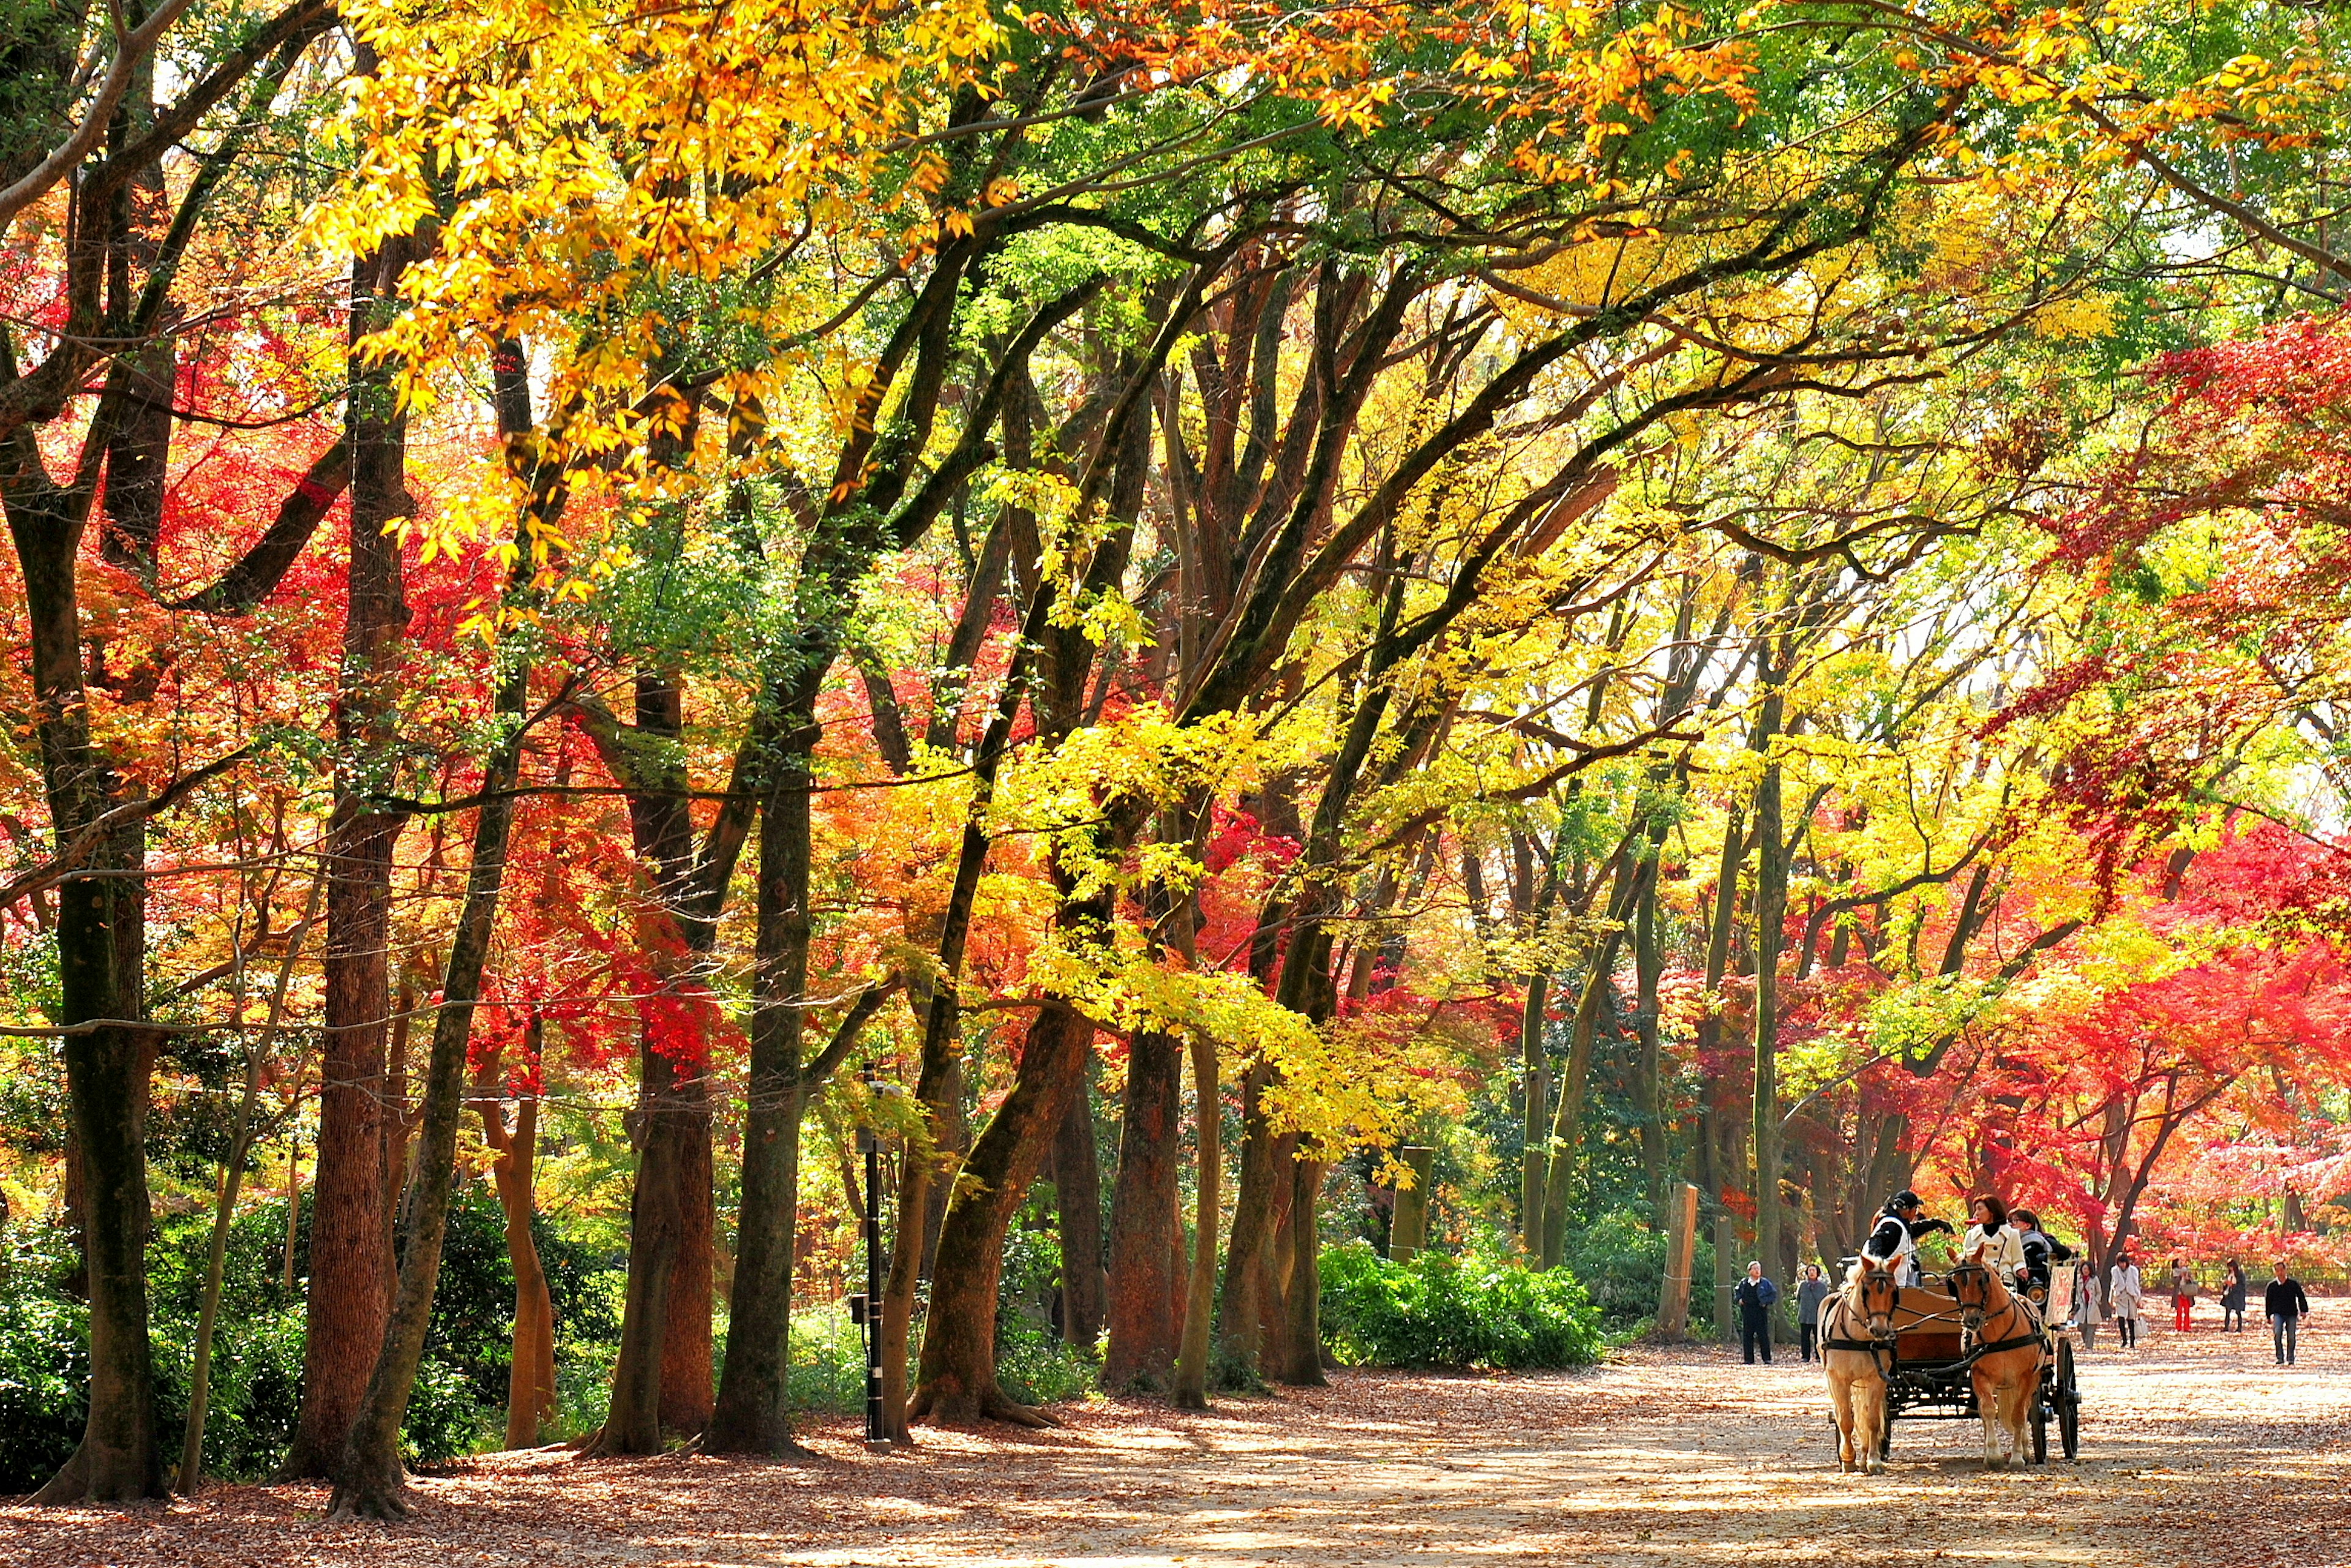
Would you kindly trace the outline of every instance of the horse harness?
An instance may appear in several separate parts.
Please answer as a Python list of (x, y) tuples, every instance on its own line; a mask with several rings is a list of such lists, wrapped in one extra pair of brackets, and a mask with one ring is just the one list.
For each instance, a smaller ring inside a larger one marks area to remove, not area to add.
[[(1993, 1341), (1969, 1343), (1959, 1365), (1970, 1365), (1982, 1356), (2043, 1343), (2044, 1336), (2032, 1309), (2022, 1297), (2010, 1296), (2002, 1315), (2019, 1319), (2026, 1332)], [(1891, 1334), (1884, 1338), (1827, 1337), (1825, 1322), (1823, 1335), (1817, 1343), (1820, 1349), (1865, 1353), (1877, 1362), (1880, 1375), (1890, 1384), (1899, 1364), (1898, 1339)], [(1852, 1312), (1850, 1285), (1831, 1301), (1830, 1307), (1841, 1330)], [(1981, 1332), (1961, 1325), (1963, 1334), (1971, 1341)], [(1940, 1318), (1941, 1314), (1918, 1319), (1918, 1322), (1932, 1322)]]
[[(1970, 1364), (1981, 1356), (2025, 1347), (2042, 1345), (2045, 1338), (2036, 1309), (2023, 1297), (2011, 1292), (2002, 1315), (2019, 1320), (2025, 1333), (1987, 1343), (1979, 1342), (1969, 1348), (1966, 1359)], [(1981, 1263), (1969, 1263), (1952, 1270), (1953, 1277), (1971, 1270), (1982, 1270), (1989, 1275), (1989, 1269)], [(1967, 1328), (1963, 1330), (1971, 1339), (1980, 1334), (1981, 1327)]]
[[(1890, 1333), (1886, 1339), (1876, 1338), (1828, 1337), (1824, 1322), (1823, 1336), (1816, 1343), (1821, 1351), (1839, 1350), (1869, 1354), (1875, 1361), (1883, 1361), (1878, 1369), (1882, 1378), (1891, 1382), (1895, 1364), (1898, 1361), (1896, 1341)], [(1849, 1284), (1829, 1302), (1829, 1310), (1835, 1314), (1835, 1322), (1841, 1328), (1848, 1317), (1853, 1315), (1852, 1299), (1854, 1287)]]

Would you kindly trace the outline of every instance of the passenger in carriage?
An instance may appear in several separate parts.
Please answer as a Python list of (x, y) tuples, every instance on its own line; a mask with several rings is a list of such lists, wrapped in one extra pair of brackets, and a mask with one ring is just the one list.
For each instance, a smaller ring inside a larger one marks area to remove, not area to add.
[(2024, 1260), (2022, 1276), (2029, 1287), (2037, 1285), (2045, 1293), (2051, 1283), (2051, 1264), (2068, 1262), (2075, 1256), (2072, 1248), (2043, 1232), (2034, 1211), (2019, 1209), (2011, 1216), (2011, 1224), (2018, 1232)]
[(2008, 1224), (2009, 1215), (2005, 1201), (1993, 1195), (1984, 1195), (1972, 1201), (1971, 1211), (1973, 1221), (1959, 1245), (1961, 1257), (1972, 1255), (1980, 1245), (1989, 1243), (1988, 1261), (1997, 1268), (2004, 1283), (2014, 1288), (2026, 1261), (2022, 1240), (2019, 1231)]
[(1934, 1233), (1955, 1234), (1955, 1228), (1940, 1218), (1921, 1218), (1921, 1202), (1916, 1193), (1906, 1189), (1894, 1195), (1885, 1206), (1862, 1249), (1876, 1260), (1891, 1268), (1899, 1285), (1911, 1286), (1918, 1283), (1917, 1255), (1918, 1239)]

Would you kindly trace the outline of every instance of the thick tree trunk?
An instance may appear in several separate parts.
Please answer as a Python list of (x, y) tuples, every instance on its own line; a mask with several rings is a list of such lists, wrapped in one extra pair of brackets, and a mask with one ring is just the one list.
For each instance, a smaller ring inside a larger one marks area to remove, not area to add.
[[(419, 1111), (414, 1176), (393, 1301), (361, 1403), (351, 1417), (349, 1437), (335, 1472), (331, 1516), (398, 1519), (408, 1513), (399, 1437), (429, 1329), (454, 1184), (456, 1138), (464, 1104), (469, 1040), (502, 896), (526, 728), (531, 668), (525, 653), (508, 644), (496, 651), (493, 716), (500, 722), (501, 739), (486, 759), (464, 895), (447, 954)], [(495, 403), (510, 467), (532, 480), (532, 510), (517, 522), (504, 603), (510, 608), (526, 604), (535, 566), (534, 524), (553, 524), (562, 495), (532, 457), (528, 382), (519, 345), (503, 345), (493, 364)]]
[[(637, 1103), (632, 1113), (631, 1138), (637, 1152), (622, 1323), (606, 1421), (588, 1449), (608, 1455), (660, 1453), (666, 1433), (699, 1432), (707, 1419), (711, 1397), (711, 1242), (715, 1223), (706, 1043), (666, 1023), (664, 1009), (642, 1009)], [(650, 875), (659, 907), (650, 920), (662, 986), (681, 990), (695, 986), (713, 936), (709, 921), (691, 907), (698, 869), (683, 768), (664, 758), (630, 797), (633, 844)], [(684, 720), (683, 682), (674, 670), (641, 669), (635, 681), (636, 731), (670, 746), (682, 746)]]
[(1178, 1147), (1181, 1120), (1183, 1047), (1179, 1039), (1157, 1030), (1141, 1030), (1131, 1040), (1119, 1161), (1111, 1213), (1106, 1349), (1102, 1381), (1113, 1392), (1138, 1385), (1164, 1387), (1172, 1374), (1181, 1328), (1182, 1240), (1179, 1218)]
[(1278, 1378), (1289, 1361), (1291, 1305), (1289, 1294), (1292, 1270), (1293, 1170), (1299, 1136), (1294, 1133), (1283, 1133), (1273, 1141), (1270, 1212), (1265, 1240), (1257, 1252), (1259, 1312), (1258, 1365), (1263, 1376)]
[(692, 1437), (706, 1430), (713, 1411), (715, 1375), (713, 1325), (716, 1257), (716, 1223), (712, 1107), (705, 1064), (679, 1086), (677, 1245), (664, 1305), (658, 1416), (663, 1432), (670, 1437)]
[[(423, 1350), (446, 1228), (470, 1026), (497, 908), (513, 807), (511, 795), (481, 807), (465, 906), (450, 955), (428, 1064), (422, 1110), (415, 1193), (402, 1253), (399, 1289), (361, 1405), (353, 1416), (347, 1448), (338, 1469), (331, 1511), (338, 1518), (400, 1519), (408, 1512), (399, 1447), (400, 1428)], [(485, 794), (511, 787), (514, 771), (511, 759), (492, 766)]]
[[(352, 1418), (347, 1445), (336, 1472), (331, 1513), (338, 1518), (400, 1519), (408, 1513), (399, 1448), (400, 1430), (424, 1346), (442, 1254), (454, 1178), (456, 1134), (463, 1105), (468, 1040), (502, 890), (521, 742), (518, 730), (495, 754), (486, 768), (464, 903), (448, 956), (422, 1101), (414, 1193), (402, 1253), (398, 1288), (362, 1402)], [(503, 676), (497, 705), (500, 716), (519, 723), (526, 695), (527, 668), (517, 666)], [(527, 543), (520, 570), (527, 580), (529, 554)]]
[(1102, 1264), (1102, 1221), (1089, 1052), (1083, 1073), (1064, 1111), (1055, 1136), (1052, 1159), (1061, 1260), (1062, 1338), (1071, 1345), (1092, 1350), (1102, 1333), (1105, 1311), (1105, 1281)]
[[(132, 877), (68, 878), (57, 888), (54, 929), (59, 964), (60, 1022), (68, 1027), (121, 1019), (63, 1038), (69, 1139), (77, 1175), (89, 1317), (91, 1379), (83, 1439), (68, 1464), (36, 1496), (40, 1502), (118, 1501), (162, 1495), (162, 1469), (153, 1405), (144, 1249), (151, 1219), (142, 1134), (156, 1037), (131, 1022), (144, 1016), (139, 955), (124, 940), (142, 904)], [(77, 841), (87, 831), (99, 836), (83, 863), (94, 871), (138, 871), (145, 837), (96, 826), (116, 801), (114, 771), (90, 737), (80, 637), (77, 572), (84, 503), (49, 484), (31, 427), (20, 427), (6, 438), (0, 488), (24, 585), (37, 731), (55, 839), (59, 852), (89, 848)]]
[[(786, 1398), (792, 1263), (796, 1232), (799, 1132), (808, 1092), (801, 1073), (810, 937), (810, 825), (806, 758), (797, 755), (787, 765), (762, 808), (757, 896), (753, 1019), (737, 1228), (737, 1259), (725, 1374), (705, 1446), (711, 1452), (779, 1455), (796, 1451)], [(787, 733), (807, 732), (813, 716), (796, 713)]]
[[(336, 706), (336, 735), (340, 759), (327, 844), (328, 930), (323, 960), (325, 1030), (305, 1325), (303, 1396), (295, 1436), (280, 1474), (287, 1479), (329, 1476), (339, 1464), (384, 1334), (394, 1264), (383, 1221), (388, 1181), (382, 1123), (386, 1065), (392, 856), (402, 819), (371, 809), (364, 795), (383, 786), (387, 756), (397, 743), (394, 685), (410, 612), (404, 601), (401, 549), (386, 527), (414, 509), (404, 485), (406, 421), (398, 409), (388, 367), (369, 366), (354, 355), (345, 427), (350, 452), (346, 615)], [(381, 324), (408, 246), (397, 243), (354, 266), (351, 334), (355, 340)]]
[(1052, 1424), (1050, 1418), (1011, 1401), (998, 1385), (995, 1369), (995, 1328), (1003, 1249), (1011, 1218), (1035, 1179), (1069, 1101), (1083, 1082), (1096, 1026), (1059, 999), (1048, 999), (1028, 1032), (1013, 1089), (998, 1107), (964, 1163), (942, 1230), (919, 1368), (919, 1381), (907, 1418), (962, 1423), (991, 1417), (1033, 1426)]
[(673, 1061), (657, 1050), (649, 1032), (641, 1043), (639, 1099), (634, 1113), (640, 1162), (632, 1195), (630, 1242), (622, 1329), (607, 1416), (588, 1452), (606, 1456), (654, 1454), (663, 1451), (662, 1404), (663, 1342), (670, 1319), (668, 1304), (683, 1240), (693, 1107), (684, 1100), (678, 1078), (699, 1070)]

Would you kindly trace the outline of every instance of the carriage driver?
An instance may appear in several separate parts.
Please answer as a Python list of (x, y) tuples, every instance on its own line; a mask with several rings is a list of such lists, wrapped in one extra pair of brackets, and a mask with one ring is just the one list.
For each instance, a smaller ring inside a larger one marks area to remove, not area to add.
[(1916, 1285), (1918, 1278), (1916, 1256), (1920, 1238), (1937, 1232), (1954, 1234), (1954, 1227), (1939, 1218), (1921, 1218), (1921, 1202), (1915, 1192), (1907, 1189), (1894, 1195), (1884, 1207), (1863, 1249), (1879, 1262), (1892, 1265), (1898, 1285)]

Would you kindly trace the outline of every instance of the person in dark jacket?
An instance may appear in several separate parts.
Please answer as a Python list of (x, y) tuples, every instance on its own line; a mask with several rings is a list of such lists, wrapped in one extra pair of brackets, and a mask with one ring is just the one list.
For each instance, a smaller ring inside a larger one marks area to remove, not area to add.
[(1797, 1302), (1802, 1357), (1806, 1361), (1813, 1359), (1818, 1339), (1821, 1311), (1832, 1290), (1818, 1264), (1807, 1264), (1798, 1289)]
[(2020, 1232), (2025, 1263), (2021, 1276), (2031, 1285), (2037, 1285), (2044, 1294), (2051, 1284), (2051, 1264), (2068, 1262), (2074, 1257), (2074, 1249), (2042, 1230), (2035, 1212), (2019, 1208), (2011, 1215), (2011, 1222)]
[(2273, 1264), (2274, 1279), (2265, 1287), (2264, 1308), (2272, 1327), (2277, 1364), (2294, 1365), (2298, 1327), (2310, 1312), (2309, 1301), (2302, 1284), (2288, 1274), (2285, 1261), (2280, 1260)]
[(1897, 1285), (1915, 1285), (1918, 1280), (1916, 1258), (1917, 1241), (1927, 1235), (1938, 1232), (1956, 1234), (1955, 1227), (1938, 1218), (1921, 1218), (1921, 1202), (1916, 1193), (1906, 1189), (1894, 1195), (1886, 1204), (1863, 1249), (1869, 1256), (1894, 1268)]
[(1772, 1361), (1769, 1312), (1780, 1297), (1776, 1285), (1765, 1276), (1761, 1261), (1750, 1263), (1746, 1277), (1734, 1288), (1734, 1301), (1740, 1313), (1742, 1345), (1746, 1363), (1755, 1363), (1759, 1347), (1764, 1363), (1769, 1364)]
[(2242, 1267), (2237, 1259), (2231, 1258), (2223, 1277), (2220, 1301), (2224, 1315), (2223, 1331), (2241, 1333), (2244, 1328), (2245, 1312), (2248, 1302), (2248, 1285)]

